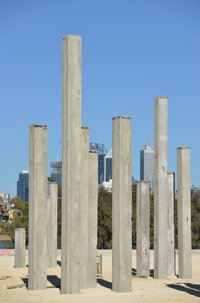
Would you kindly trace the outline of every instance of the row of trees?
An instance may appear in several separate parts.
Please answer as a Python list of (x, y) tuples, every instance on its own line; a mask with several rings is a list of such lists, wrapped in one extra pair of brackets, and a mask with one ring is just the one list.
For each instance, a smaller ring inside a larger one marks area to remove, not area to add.
[[(102, 188), (99, 190), (98, 201), (98, 248), (106, 249), (110, 249), (112, 246), (112, 194)], [(28, 203), (22, 201), (17, 197), (12, 199), (11, 203), (15, 204), (15, 208), (21, 210), (23, 214), (21, 218), (19, 217), (15, 217), (12, 222), (2, 223), (0, 225), (0, 233), (10, 235), (14, 244), (14, 236), (15, 228), (21, 227), (26, 228), (26, 232), (27, 242), (28, 244)], [(192, 197), (191, 204), (191, 217), (192, 239), (192, 248), (200, 248), (200, 190)], [(133, 185), (132, 190), (132, 239), (133, 249), (136, 245), (136, 187), (137, 186)], [(153, 197), (151, 194), (150, 203), (150, 244), (153, 248), (154, 236), (154, 216), (153, 201)], [(61, 189), (59, 186), (58, 193), (58, 246), (60, 249), (61, 243)], [(177, 204), (175, 200), (175, 205), (174, 209), (175, 213), (175, 242), (177, 248)]]

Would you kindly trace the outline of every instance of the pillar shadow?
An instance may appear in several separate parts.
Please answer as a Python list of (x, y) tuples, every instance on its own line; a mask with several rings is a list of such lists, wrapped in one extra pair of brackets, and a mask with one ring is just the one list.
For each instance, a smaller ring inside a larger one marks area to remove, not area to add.
[(97, 278), (97, 283), (106, 288), (111, 289), (112, 289), (112, 282), (105, 280), (101, 278)]
[(61, 267), (61, 261), (57, 260), (57, 265)]
[(180, 284), (182, 283), (178, 284), (178, 283), (176, 284), (168, 284), (167, 286), (173, 289), (180, 291), (185, 292), (191, 295), (198, 297), (200, 297), (200, 285), (190, 283), (186, 283)]
[[(54, 275), (48, 275), (47, 278), (48, 281), (53, 285), (53, 287), (58, 288), (60, 289), (61, 283), (61, 279), (57, 277), (59, 276)], [(47, 288), (51, 288), (52, 286), (48, 286)]]
[(28, 278), (21, 278), (23, 282), (24, 283), (26, 288), (28, 289)]

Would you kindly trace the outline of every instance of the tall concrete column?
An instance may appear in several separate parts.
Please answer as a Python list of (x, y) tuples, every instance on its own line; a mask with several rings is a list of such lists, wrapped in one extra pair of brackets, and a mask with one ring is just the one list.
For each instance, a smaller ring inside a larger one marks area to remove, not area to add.
[(154, 154), (154, 278), (166, 278), (168, 274), (168, 268), (167, 263), (168, 258), (167, 241), (168, 236), (167, 229), (168, 224), (167, 213), (167, 168), (168, 146), (168, 101), (167, 97), (155, 97), (155, 112), (154, 149), (155, 147)]
[(177, 188), (178, 222), (178, 255), (179, 273), (179, 277), (188, 279), (192, 277), (192, 266), (191, 243), (191, 205), (190, 182), (190, 147), (177, 147)]
[(47, 224), (46, 220), (47, 188), (47, 125), (31, 125), (30, 128), (29, 165), (29, 256), (28, 279), (28, 286), (29, 290), (34, 290), (45, 289), (47, 286)]
[(137, 239), (137, 276), (142, 276), (149, 277), (150, 273), (150, 240), (149, 242), (150, 234), (150, 183), (148, 182), (138, 182), (137, 185), (137, 207), (136, 205), (137, 211), (136, 223)]
[(167, 192), (168, 196), (167, 200), (168, 206), (168, 276), (174, 276), (175, 274), (175, 247), (174, 240), (175, 242), (174, 227), (174, 174), (170, 172), (168, 172), (167, 177)]
[(90, 151), (89, 154), (89, 199), (88, 222), (88, 288), (95, 288), (96, 286), (97, 267), (96, 263), (97, 249), (97, 224), (98, 216), (97, 218), (98, 200), (98, 152), (96, 151)]
[(15, 231), (15, 263), (14, 267), (17, 268), (24, 268), (25, 266), (25, 260), (26, 256), (25, 247), (25, 228), (16, 228)]
[(58, 191), (58, 187), (57, 183), (48, 183), (48, 187), (47, 208), (47, 245), (48, 267), (56, 267), (57, 265), (57, 207)]
[(112, 183), (112, 253), (112, 290), (119, 292), (132, 292), (132, 224), (131, 220), (132, 214), (132, 170), (131, 151), (132, 143), (131, 118), (127, 117), (114, 117), (112, 127), (112, 174), (113, 178)]
[(66, 294), (80, 293), (80, 255), (81, 251), (80, 242), (80, 173), (81, 147), (80, 143), (81, 129), (81, 108), (82, 86), (82, 50), (81, 37), (79, 36), (70, 35), (63, 38), (63, 47), (62, 94), (62, 250), (61, 261), (62, 265), (61, 270), (61, 293)]
[(89, 164), (89, 128), (87, 127), (82, 127), (81, 130), (81, 164), (80, 177), (81, 181), (80, 188), (81, 193), (80, 202), (80, 209), (81, 213), (80, 224), (80, 236), (81, 248), (80, 271), (80, 288), (85, 290), (88, 286), (88, 225), (89, 197), (89, 189), (88, 185), (89, 181), (88, 182)]

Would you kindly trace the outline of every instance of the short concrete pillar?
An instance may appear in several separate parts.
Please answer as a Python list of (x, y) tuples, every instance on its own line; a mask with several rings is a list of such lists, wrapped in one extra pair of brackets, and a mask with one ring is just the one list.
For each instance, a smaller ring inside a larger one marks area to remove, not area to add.
[(155, 97), (155, 110), (154, 151), (154, 278), (166, 278), (168, 274), (168, 268), (167, 263), (168, 263), (167, 234), (168, 236), (167, 228), (168, 224), (167, 213), (167, 167), (168, 145), (168, 101), (167, 97)]
[(28, 278), (28, 290), (34, 290), (45, 289), (47, 286), (47, 228), (46, 215), (47, 193), (47, 125), (31, 125), (30, 128), (29, 165), (29, 255)]
[(91, 150), (89, 153), (89, 198), (88, 221), (88, 288), (94, 288), (96, 287), (97, 265), (96, 258), (97, 260), (97, 236), (98, 204), (98, 152), (96, 151)]
[(25, 247), (25, 228), (16, 228), (15, 231), (15, 263), (14, 267), (17, 268), (24, 268), (25, 266), (25, 260), (26, 256)]
[(58, 191), (58, 187), (57, 183), (48, 183), (48, 189), (47, 187), (48, 192), (47, 203), (47, 245), (48, 267), (57, 267), (57, 207)]
[(179, 278), (183, 278), (188, 279), (192, 278), (192, 266), (191, 243), (191, 205), (190, 182), (190, 147), (178, 147), (177, 150), (177, 192), (178, 226), (178, 256), (179, 274)]
[(175, 274), (175, 247), (174, 240), (175, 242), (174, 227), (174, 174), (170, 172), (168, 172), (167, 177), (167, 190), (168, 196), (167, 200), (168, 206), (168, 276), (174, 276)]
[(137, 276), (142, 276), (149, 277), (150, 273), (150, 239), (149, 241), (150, 235), (150, 183), (148, 182), (138, 182), (137, 185), (137, 206), (136, 204), (137, 212), (136, 222), (137, 240)]
[(81, 194), (80, 199), (80, 208), (81, 212), (80, 225), (80, 236), (81, 248), (80, 269), (80, 288), (85, 290), (88, 286), (88, 225), (89, 197), (89, 189), (88, 185), (89, 181), (88, 182), (89, 164), (89, 128), (87, 127), (82, 127), (81, 130), (81, 161), (80, 180), (81, 178), (80, 190)]
[(81, 252), (80, 241), (80, 195), (81, 147), (80, 143), (81, 129), (81, 105), (82, 83), (82, 50), (81, 37), (79, 36), (70, 35), (63, 38), (63, 53), (62, 96), (62, 242), (61, 246), (62, 250), (61, 255), (61, 294), (76, 294), (80, 293), (80, 256)]
[(114, 117), (112, 127), (112, 174), (113, 178), (112, 183), (113, 186), (112, 191), (112, 290), (118, 292), (132, 292), (132, 223), (131, 219), (132, 215), (132, 170), (131, 151), (132, 143), (131, 118), (127, 117)]

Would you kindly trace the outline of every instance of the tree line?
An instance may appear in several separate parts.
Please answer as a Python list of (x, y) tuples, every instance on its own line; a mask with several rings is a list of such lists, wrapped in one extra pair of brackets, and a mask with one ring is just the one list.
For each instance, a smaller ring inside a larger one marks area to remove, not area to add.
[[(98, 194), (98, 242), (97, 247), (100, 249), (112, 249), (112, 193), (108, 192), (103, 188), (100, 188)], [(13, 221), (4, 223), (0, 223), (0, 234), (6, 234), (10, 236), (14, 246), (14, 238), (15, 228), (26, 228), (26, 242), (28, 246), (28, 203), (21, 201), (20, 197), (16, 197), (10, 201), (15, 205), (15, 208), (22, 211), (22, 217), (14, 217)], [(191, 220), (192, 242), (192, 247), (196, 249), (200, 249), (200, 191), (197, 191), (191, 200)], [(132, 247), (135, 248), (136, 246), (136, 185), (132, 185)], [(150, 245), (153, 249), (154, 239), (154, 206), (153, 195), (151, 195), (150, 200)], [(58, 219), (58, 248), (62, 247), (61, 246), (61, 189), (59, 186), (58, 191), (58, 211), (57, 215)], [(175, 245), (177, 248), (177, 201), (175, 200), (174, 210), (175, 218)]]

